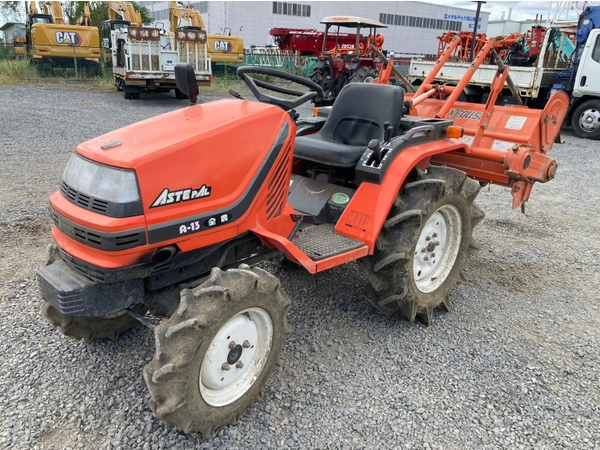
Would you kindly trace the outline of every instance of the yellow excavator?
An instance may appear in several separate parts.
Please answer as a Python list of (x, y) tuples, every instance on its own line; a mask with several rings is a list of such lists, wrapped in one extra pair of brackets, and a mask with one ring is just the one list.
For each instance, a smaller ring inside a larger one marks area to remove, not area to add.
[(89, 26), (89, 8), (86, 4), (76, 26), (65, 23), (61, 1), (39, 2), (40, 9), (34, 0), (29, 3), (29, 12), (26, 22), (26, 40), (29, 56), (42, 73), (49, 73), (56, 68), (73, 68), (84, 69), (90, 74), (95, 75), (99, 74), (100, 48), (99, 28)]
[[(208, 53), (212, 63), (243, 63), (244, 45), (243, 38), (239, 36), (232, 36), (208, 34)], [(179, 6), (176, 1), (170, 1), (171, 31), (178, 29), (186, 26), (180, 21), (185, 21), (189, 26), (198, 27), (208, 32), (202, 17), (201, 13), (190, 6), (184, 8)]]

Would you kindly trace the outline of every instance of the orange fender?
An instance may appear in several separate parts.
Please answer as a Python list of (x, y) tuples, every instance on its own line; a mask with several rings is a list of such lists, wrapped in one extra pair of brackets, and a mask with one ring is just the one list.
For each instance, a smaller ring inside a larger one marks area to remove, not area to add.
[(432, 156), (456, 150), (468, 151), (468, 146), (458, 139), (443, 139), (410, 147), (403, 150), (396, 157), (385, 175), (381, 184), (376, 184), (369, 182), (363, 182), (358, 188), (336, 225), (335, 232), (350, 238), (364, 242), (369, 247), (369, 254), (373, 253), (375, 243), (397, 195), (412, 170), (418, 166), (421, 170), (425, 170)]

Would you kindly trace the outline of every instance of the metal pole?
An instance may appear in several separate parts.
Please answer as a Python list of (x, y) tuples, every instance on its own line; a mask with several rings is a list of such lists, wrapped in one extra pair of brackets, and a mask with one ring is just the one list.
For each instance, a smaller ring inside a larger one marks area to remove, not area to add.
[(481, 7), (481, 5), (486, 3), (486, 1), (472, 1), (476, 3), (477, 3), (477, 7), (474, 27), (473, 32), (471, 49), (469, 61), (472, 62), (474, 57), (476, 41), (478, 24), (480, 15)]
[[(520, 96), (517, 88), (509, 75), (507, 74), (506, 83), (514, 97), (521, 106), (523, 106), (523, 102)], [(500, 57), (496, 53), (492, 48), (491, 53), (494, 57), (500, 72), (504, 72), (506, 70), (506, 66)]]
[(76, 53), (76, 47), (73, 47), (74, 66), (75, 70), (75, 79), (78, 80), (78, 67)]
[[(407, 89), (412, 92), (416, 92), (416, 89), (412, 85), (408, 79), (401, 73), (399, 71), (396, 67), (392, 66), (392, 72), (406, 85)], [(383, 62), (385, 64), (390, 64), (390, 62), (380, 50), (376, 48), (372, 43), (371, 45), (371, 50), (374, 51)]]

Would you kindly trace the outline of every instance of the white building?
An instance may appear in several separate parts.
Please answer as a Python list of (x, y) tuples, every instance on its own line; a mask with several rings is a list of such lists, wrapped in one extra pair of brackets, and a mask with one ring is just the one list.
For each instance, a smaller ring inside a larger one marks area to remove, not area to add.
[(12, 44), (13, 38), (18, 37), (25, 38), (25, 24), (16, 22), (5, 22), (0, 29), (4, 34), (4, 43), (8, 44)]
[[(296, 28), (324, 30), (324, 25), (319, 23), (324, 17), (338, 15), (349, 15), (378, 20), (389, 27), (380, 31), (385, 35), (384, 49), (404, 54), (436, 55), (438, 47), (438, 37), (447, 31), (472, 31), (475, 23), (476, 4), (471, 8), (464, 8), (412, 1), (350, 1), (346, 2), (330, 1), (308, 1), (298, 0), (300, 3), (256, 1), (211, 1), (183, 3), (184, 7), (189, 4), (202, 13), (209, 34), (222, 34), (231, 31), (231, 35), (243, 36), (245, 47), (272, 45), (268, 32), (272, 28)], [(157, 26), (169, 29), (169, 2), (143, 2), (144, 6), (151, 10)], [(477, 33), (486, 33), (490, 13), (481, 11)]]
[(528, 19), (529, 20), (515, 21), (508, 20), (492, 21), (488, 22), (488, 37), (503, 36), (507, 36), (513, 33), (525, 33), (530, 30), (533, 26), (546, 24), (539, 21)]

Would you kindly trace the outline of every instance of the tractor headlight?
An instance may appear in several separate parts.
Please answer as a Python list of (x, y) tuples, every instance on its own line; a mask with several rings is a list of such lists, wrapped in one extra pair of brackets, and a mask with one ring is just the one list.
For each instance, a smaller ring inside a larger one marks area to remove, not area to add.
[(133, 170), (121, 169), (99, 164), (85, 159), (74, 153), (68, 162), (63, 175), (63, 180), (66, 185), (79, 193), (114, 204), (127, 204), (140, 202), (140, 196), (137, 184), (135, 172)]

